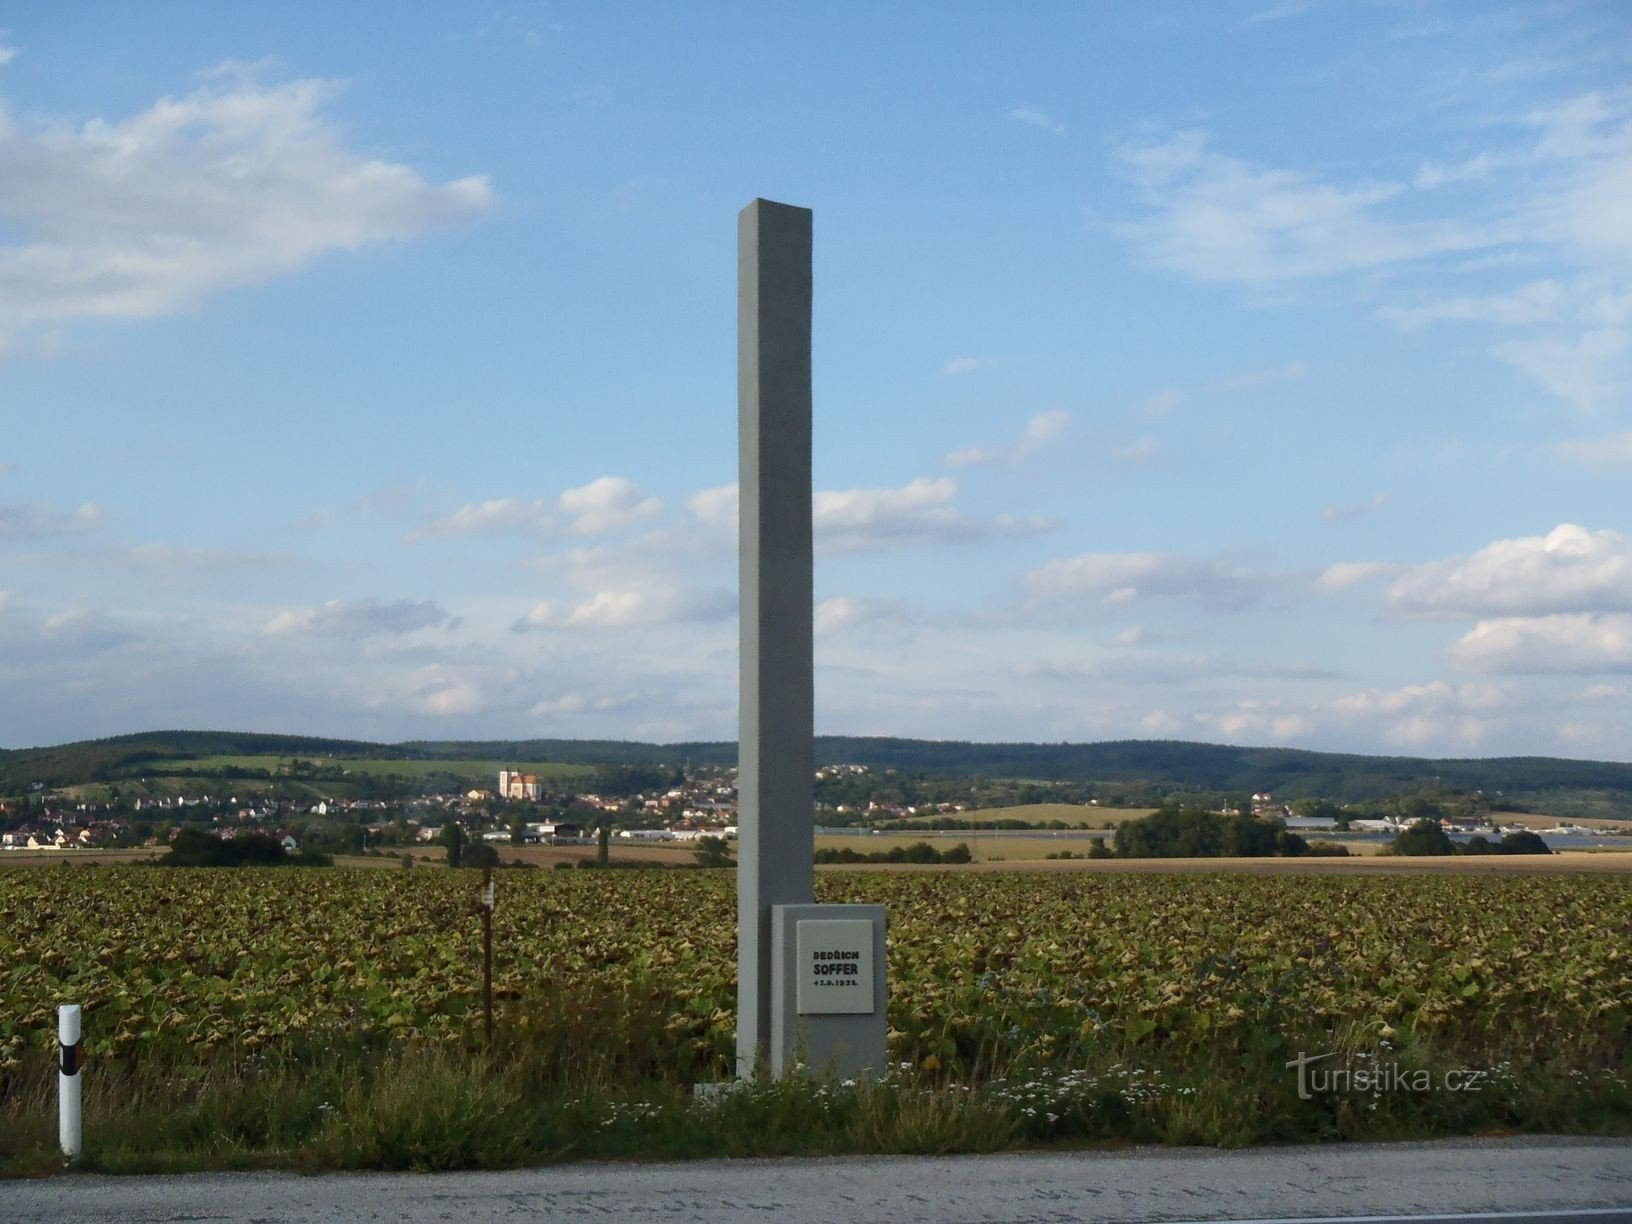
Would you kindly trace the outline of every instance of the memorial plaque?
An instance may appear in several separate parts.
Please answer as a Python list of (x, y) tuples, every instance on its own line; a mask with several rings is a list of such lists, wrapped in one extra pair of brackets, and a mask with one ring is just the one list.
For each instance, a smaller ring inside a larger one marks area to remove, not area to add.
[(798, 1015), (871, 1014), (875, 1010), (873, 952), (874, 922), (863, 919), (816, 919), (796, 922), (797, 1010)]

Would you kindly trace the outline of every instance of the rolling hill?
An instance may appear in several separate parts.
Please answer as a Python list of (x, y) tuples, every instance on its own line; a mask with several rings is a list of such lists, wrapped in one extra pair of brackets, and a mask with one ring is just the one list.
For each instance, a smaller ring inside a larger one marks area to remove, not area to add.
[[(816, 739), (818, 764), (848, 762), (912, 774), (1141, 785), (1157, 793), (1197, 790), (1231, 792), (1270, 791), (1286, 799), (1321, 796), (1343, 802), (1376, 800), (1438, 784), (1485, 793), (1538, 810), (1581, 816), (1632, 818), (1632, 764), (1539, 757), (1440, 759), (1376, 756), (1154, 740), (1083, 743), (992, 743), (828, 736)], [(207, 731), (158, 731), (62, 745), (0, 751), (0, 796), (24, 794), (37, 784), (50, 788), (123, 779), (156, 769), (184, 775), (190, 763), (235, 756), (426, 761), (494, 761), (602, 764), (730, 765), (736, 761), (736, 744), (722, 740), (660, 744), (611, 740), (421, 741), (387, 744), (307, 736)]]

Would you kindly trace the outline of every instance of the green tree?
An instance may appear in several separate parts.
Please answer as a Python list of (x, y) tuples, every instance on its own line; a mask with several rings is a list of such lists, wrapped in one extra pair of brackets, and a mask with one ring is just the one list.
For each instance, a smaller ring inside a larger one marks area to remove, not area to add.
[(438, 841), (447, 849), (447, 865), (451, 868), (457, 868), (461, 865), (467, 838), (464, 830), (457, 822), (449, 820), (442, 828)]
[(1420, 820), (1398, 835), (1389, 846), (1394, 854), (1408, 856), (1427, 856), (1452, 855), (1457, 851), (1455, 845), (1435, 820)]
[(1504, 835), (1497, 851), (1503, 854), (1552, 854), (1551, 850), (1541, 836), (1531, 831), (1516, 831)]
[(465, 846), (461, 859), (461, 867), (479, 869), (499, 866), (500, 856), (494, 846), (484, 841), (475, 841)]
[(733, 860), (729, 857), (727, 844), (724, 838), (715, 836), (705, 836), (698, 839), (693, 855), (698, 865), (704, 867), (727, 867), (733, 865)]

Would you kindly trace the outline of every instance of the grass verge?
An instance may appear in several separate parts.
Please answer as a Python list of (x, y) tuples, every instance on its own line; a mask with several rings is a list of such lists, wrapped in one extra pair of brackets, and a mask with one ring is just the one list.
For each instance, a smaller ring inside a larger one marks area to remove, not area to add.
[[(1350, 1039), (1300, 1079), (1281, 1057), (1219, 1056), (1183, 1064), (1154, 1055), (1131, 1061), (1110, 1050), (1078, 1067), (1012, 1066), (960, 1082), (900, 1064), (875, 1081), (858, 1084), (816, 1076), (737, 1087), (699, 1098), (686, 1079), (630, 1059), (604, 1042), (574, 1053), (555, 1036), (510, 1032), (495, 1051), (411, 1044), (375, 1051), (333, 1048), (286, 1055), (91, 1063), (84, 1082), (85, 1150), (74, 1168), (113, 1173), (255, 1168), (440, 1170), (514, 1167), (574, 1159), (668, 1159), (723, 1156), (986, 1152), (1016, 1147), (1127, 1142), (1218, 1145), (1528, 1132), (1632, 1134), (1627, 1055), (1579, 1049), (1534, 1062), (1480, 1067), (1419, 1045), (1367, 1051)], [(0, 1085), (0, 1175), (41, 1175), (65, 1167), (55, 1148), (56, 1066), (42, 1054), (9, 1071)]]

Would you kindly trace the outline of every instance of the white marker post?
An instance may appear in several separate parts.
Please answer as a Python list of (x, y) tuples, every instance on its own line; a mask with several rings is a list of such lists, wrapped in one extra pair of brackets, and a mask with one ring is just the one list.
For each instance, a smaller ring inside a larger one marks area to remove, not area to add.
[(67, 1004), (58, 1007), (60, 1056), (59, 1071), (59, 1144), (64, 1155), (71, 1158), (80, 1155), (82, 1144), (81, 1082), (81, 1005)]

